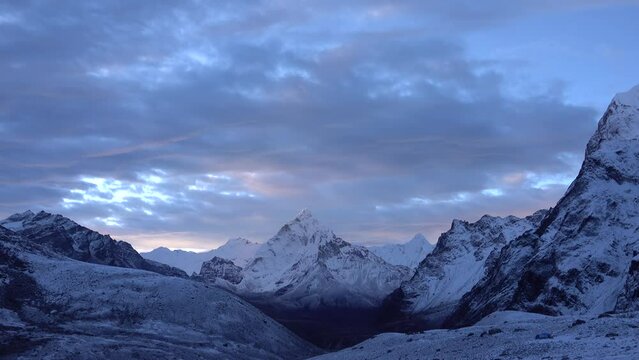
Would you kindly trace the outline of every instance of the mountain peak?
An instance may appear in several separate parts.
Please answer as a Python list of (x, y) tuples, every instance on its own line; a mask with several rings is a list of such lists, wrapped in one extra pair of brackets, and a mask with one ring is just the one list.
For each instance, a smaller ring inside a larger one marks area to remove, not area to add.
[(414, 237), (408, 242), (411, 243), (426, 243), (427, 241), (426, 237), (421, 233), (418, 233), (414, 235)]
[(31, 210), (27, 210), (27, 211), (21, 213), (17, 213), (13, 214), (6, 219), (9, 220), (16, 221), (20, 220), (24, 220), (29, 219), (35, 216), (35, 215)]
[(296, 216), (296, 220), (297, 220), (303, 221), (314, 218), (310, 210), (306, 208), (305, 208)]
[(29, 217), (35, 215), (31, 210), (28, 210), (26, 211), (19, 215), (26, 217)]
[[(612, 179), (619, 183), (630, 180), (634, 181), (639, 179), (639, 85), (630, 90), (616, 95), (604, 115), (599, 122), (597, 129), (587, 144), (585, 162), (581, 171), (587, 178)], [(578, 181), (582, 176), (577, 177)]]
[(170, 252), (173, 251), (168, 248), (163, 246), (162, 246), (159, 247), (154, 249), (150, 252)]
[(631, 106), (639, 108), (639, 84), (627, 91), (619, 93), (613, 98), (613, 102), (623, 105)]

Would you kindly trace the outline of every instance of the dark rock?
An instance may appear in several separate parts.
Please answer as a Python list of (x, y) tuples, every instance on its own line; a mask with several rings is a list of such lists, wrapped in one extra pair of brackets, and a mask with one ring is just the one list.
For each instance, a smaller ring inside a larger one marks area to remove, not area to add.
[(218, 257), (214, 257), (210, 260), (206, 261), (202, 264), (199, 276), (202, 279), (206, 281), (214, 281), (217, 279), (222, 279), (234, 284), (238, 284), (242, 279), (242, 268), (236, 265), (230, 260), (225, 259)]
[(575, 320), (572, 324), (571, 327), (573, 327), (587, 323), (586, 322), (586, 321), (579, 319)]

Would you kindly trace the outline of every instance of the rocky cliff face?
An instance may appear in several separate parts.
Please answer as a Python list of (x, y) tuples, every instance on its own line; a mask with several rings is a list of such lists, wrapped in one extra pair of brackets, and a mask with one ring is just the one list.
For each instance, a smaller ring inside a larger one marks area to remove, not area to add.
[(210, 260), (206, 261), (203, 263), (198, 277), (206, 281), (211, 281), (216, 282), (219, 278), (232, 284), (237, 284), (241, 282), (243, 277), (242, 274), (242, 268), (236, 265), (230, 260), (225, 259), (218, 257), (214, 257)]
[(535, 231), (518, 238), (506, 246), (478, 284), (463, 297), (459, 307), (448, 323), (454, 325), (468, 324), (495, 310), (508, 309), (530, 311), (553, 315), (595, 313), (636, 307), (636, 269), (633, 265), (639, 246), (639, 86), (630, 91), (616, 96), (600, 121), (597, 130), (588, 143), (581, 171), (564, 196), (546, 217)]
[(630, 263), (626, 280), (623, 290), (617, 299), (617, 302), (615, 306), (615, 311), (623, 312), (630, 311), (639, 311), (639, 250)]
[(42, 211), (36, 214), (30, 211), (15, 214), (0, 222), (1, 225), (13, 231), (24, 240), (43, 245), (60, 254), (77, 260), (92, 263), (145, 270), (171, 276), (187, 277), (185, 272), (175, 268), (142, 258), (129, 243), (122, 241), (116, 241), (107, 235), (103, 235), (80, 225), (63, 216), (49, 213)]

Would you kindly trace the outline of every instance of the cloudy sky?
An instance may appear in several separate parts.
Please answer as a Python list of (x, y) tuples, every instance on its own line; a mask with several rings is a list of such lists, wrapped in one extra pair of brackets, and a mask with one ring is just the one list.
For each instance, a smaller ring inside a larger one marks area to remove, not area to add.
[(28, 209), (59, 212), (85, 225), (131, 242), (140, 250), (162, 245), (174, 248), (209, 249), (236, 235), (263, 242), (305, 207), (347, 240), (368, 244), (406, 240), (421, 231), (433, 242), (455, 217), (474, 221), (486, 213), (523, 215), (554, 205), (578, 171), (585, 145), (613, 94), (639, 84), (639, 1), (588, 0), (384, 1), (30, 1), (0, 2), (0, 217)]

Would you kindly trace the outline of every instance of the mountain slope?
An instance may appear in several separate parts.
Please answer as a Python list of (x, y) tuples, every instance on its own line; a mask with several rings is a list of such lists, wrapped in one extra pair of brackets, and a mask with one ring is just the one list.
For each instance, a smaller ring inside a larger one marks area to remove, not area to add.
[(454, 309), (458, 302), (484, 275), (485, 270), (503, 247), (519, 235), (534, 228), (541, 220), (546, 211), (541, 211), (526, 218), (484, 216), (474, 224), (459, 220), (454, 220), (450, 230), (441, 235), (433, 251), (422, 261), (413, 277), (402, 285), (388, 300), (386, 306), (399, 307), (399, 314), (395, 314), (395, 320), (412, 322), (418, 327), (437, 327)]
[(534, 232), (521, 237), (510, 243), (502, 252), (492, 267), (474, 289), (464, 297), (458, 309), (449, 322), (454, 325), (468, 324), (495, 310), (512, 309), (552, 314), (585, 314), (637, 308), (637, 295), (630, 290), (637, 281), (634, 258), (639, 252), (639, 118), (639, 86), (626, 93), (617, 95), (600, 121), (597, 130), (588, 143), (584, 161), (579, 174), (566, 193)]
[(376, 246), (372, 246), (368, 247), (369, 250), (390, 264), (395, 265), (399, 265), (408, 267), (412, 269), (416, 269), (420, 262), (433, 250), (434, 246), (428, 242), (422, 234), (416, 234), (411, 240), (403, 244), (391, 244)]
[(15, 232), (23, 238), (29, 241), (44, 245), (62, 255), (85, 262), (145, 270), (171, 276), (187, 277), (186, 273), (176, 268), (142, 258), (129, 243), (122, 241), (116, 241), (107, 235), (103, 235), (80, 225), (63, 216), (42, 211), (36, 214), (30, 211), (13, 215), (4, 220), (0, 220), (0, 225)]
[(157, 248), (149, 252), (139, 254), (144, 258), (169, 265), (183, 270), (190, 274), (199, 272), (203, 263), (215, 257), (231, 260), (237, 266), (244, 267), (253, 257), (261, 244), (251, 242), (243, 238), (234, 238), (228, 240), (226, 243), (216, 249), (204, 252), (195, 252), (180, 250), (173, 250), (163, 247)]
[(0, 226), (0, 345), (0, 357), (32, 359), (49, 358), (109, 358), (169, 359), (180, 358), (225, 359), (256, 359), (303, 358), (317, 352), (313, 346), (303, 341), (244, 301), (220, 289), (201, 283), (175, 277), (169, 277), (144, 271), (86, 263), (64, 257), (39, 244), (24, 239)]
[(473, 326), (450, 330), (433, 330), (410, 334), (392, 333), (382, 334), (358, 344), (350, 348), (312, 358), (316, 360), (372, 360), (475, 359), (524, 359), (528, 360), (549, 359), (639, 359), (639, 348), (636, 343), (639, 336), (639, 329), (636, 324), (639, 319), (639, 314), (631, 313), (599, 318), (577, 317), (572, 316), (552, 317), (535, 314), (508, 311), (494, 313)]

